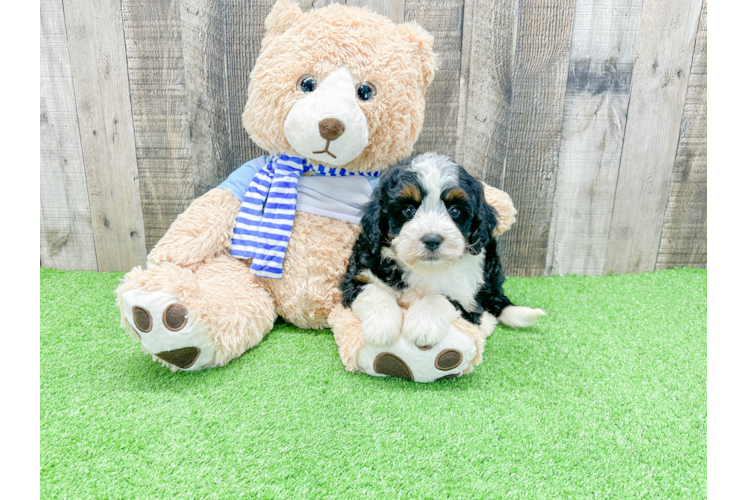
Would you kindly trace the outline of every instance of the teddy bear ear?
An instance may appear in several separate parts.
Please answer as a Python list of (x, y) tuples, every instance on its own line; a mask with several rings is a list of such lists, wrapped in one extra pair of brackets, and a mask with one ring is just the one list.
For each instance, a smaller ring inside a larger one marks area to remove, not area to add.
[(266, 32), (265, 37), (270, 38), (282, 34), (298, 21), (303, 14), (301, 8), (297, 5), (290, 2), (290, 0), (278, 0), (273, 6), (271, 11), (265, 21)]
[(416, 51), (420, 59), (422, 71), (422, 77), (421, 81), (422, 87), (422, 92), (425, 92), (428, 87), (432, 82), (437, 68), (433, 48), (434, 39), (432, 35), (419, 26), (414, 22), (397, 25), (399, 32), (404, 39), (416, 46)]
[(508, 230), (516, 221), (517, 212), (509, 195), (503, 191), (481, 182), (484, 189), (484, 195), (487, 203), (495, 209), (499, 213), (497, 226), (494, 228), (493, 235), (497, 236)]

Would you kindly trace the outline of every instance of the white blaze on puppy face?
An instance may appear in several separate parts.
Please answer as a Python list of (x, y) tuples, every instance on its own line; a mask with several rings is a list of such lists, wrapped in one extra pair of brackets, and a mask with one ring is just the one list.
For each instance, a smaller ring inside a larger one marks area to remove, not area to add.
[[(414, 217), (403, 225), (400, 232), (392, 241), (392, 247), (398, 261), (406, 264), (412, 269), (423, 271), (440, 271), (447, 268), (464, 255), (466, 247), (465, 238), (449, 214), (441, 195), (445, 189), (459, 186), (456, 165), (443, 156), (432, 153), (426, 153), (415, 158), (410, 168), (416, 172), (424, 195)], [(439, 235), (443, 240), (434, 251), (429, 250), (423, 240), (426, 235)]]
[[(356, 84), (348, 67), (340, 67), (316, 84), (316, 88), (293, 106), (284, 123), (284, 133), (289, 143), (298, 154), (309, 159), (337, 166), (345, 165), (359, 156), (368, 144), (369, 132), (367, 120), (357, 101), (356, 94)], [(320, 130), (320, 122), (326, 119), (337, 119), (343, 124), (344, 130), (340, 136), (330, 141), (322, 137)]]

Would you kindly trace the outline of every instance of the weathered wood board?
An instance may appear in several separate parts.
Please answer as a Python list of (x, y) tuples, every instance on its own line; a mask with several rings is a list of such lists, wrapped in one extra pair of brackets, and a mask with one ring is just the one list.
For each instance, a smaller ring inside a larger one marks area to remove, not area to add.
[[(434, 151), (451, 155), (477, 177), (510, 193), (519, 212), (517, 223), (500, 241), (505, 271), (510, 275), (630, 273), (706, 263), (706, 1), (689, 0), (339, 0), (345, 5), (366, 7), (397, 22), (416, 21), (433, 35), (440, 68), (428, 92), (425, 121), (415, 152)], [(236, 167), (265, 152), (254, 145), (241, 124), (250, 76), (264, 36), (264, 21), (275, 0), (242, 1), (238, 0), (42, 0), (40, 263), (55, 268), (126, 271), (145, 260), (146, 254), (193, 199), (222, 182)], [(333, 0), (296, 0), (304, 11), (328, 6)]]
[(511, 100), (513, 85), (515, 34), (517, 18), (517, 0), (468, 0), (465, 4), (465, 21), (463, 25), (463, 46), (460, 85), (460, 105), (457, 134), (456, 160), (473, 175), (484, 181), (488, 180), (495, 185), (501, 185), (507, 152), (509, 133), (511, 126)]
[(414, 148), (414, 153), (434, 151), (454, 157), (457, 140), (457, 121), (459, 110), (459, 97), (462, 50), (461, 29), (463, 18), (463, 0), (445, 0), (438, 2), (426, 0), (406, 0), (405, 5), (405, 22), (415, 21), (434, 36), (434, 50), (437, 54), (438, 70), (431, 85), (426, 93), (426, 108), (424, 122), (421, 134)]
[(680, 130), (680, 136), (670, 185), (670, 189), (656, 265), (656, 269), (662, 269), (685, 266), (692, 267), (705, 267), (707, 259), (707, 63), (707, 0), (703, 0), (693, 60), (691, 67)]
[(229, 130), (231, 135), (232, 161), (232, 168), (237, 168), (245, 162), (266, 153), (252, 142), (242, 124), (242, 115), (246, 103), (250, 74), (260, 49), (265, 30), (264, 21), (275, 1), (271, 0), (261, 0), (249, 2), (242, 0), (226, 0), (224, 6), (226, 58), (226, 85), (228, 96)]
[(701, 0), (669, 0), (658, 2), (649, 1), (643, 4), (640, 27), (636, 47), (636, 62), (633, 73), (629, 109), (604, 267), (604, 273), (618, 273), (654, 271), (657, 258), (681, 122), (701, 4)]
[(377, 13), (386, 17), (397, 23), (402, 23), (405, 18), (405, 0), (345, 0), (338, 3), (356, 7), (366, 7)]
[(572, 0), (550, 2), (532, 0), (521, 2), (517, 23), (517, 37), (513, 68), (510, 125), (506, 158), (503, 170), (498, 169), (487, 172), (486, 182), (504, 189), (512, 198), (518, 211), (517, 224), (504, 235), (505, 244), (504, 263), (507, 274), (534, 276), (544, 276), (558, 161), (574, 7)]
[(548, 274), (570, 274), (599, 275), (603, 272), (630, 95), (631, 81), (635, 59), (635, 48), (642, 0), (577, 0), (568, 73), (558, 169), (546, 266)]
[(219, 184), (233, 171), (232, 156), (232, 146), (229, 120), (228, 91), (226, 84), (226, 54), (223, 1), (219, 0), (179, 0), (180, 11), (189, 126), (189, 134), (191, 153), (191, 167), (194, 183), (194, 196), (198, 197)]
[(41, 70), (40, 135), (41, 163), (40, 257), (42, 266), (60, 269), (94, 271), (98, 269), (84, 165), (68, 50), (62, 0), (41, 0)]
[(134, 126), (144, 223), (146, 228), (145, 241), (147, 252), (152, 249), (177, 216), (184, 211), (195, 196), (191, 163), (191, 151), (189, 137), (189, 120), (182, 48), (182, 34), (179, 4), (172, 0), (123, 0), (122, 6)]
[(121, 271), (146, 262), (143, 216), (140, 197), (130, 94), (128, 82), (126, 52), (120, 2), (116, 0), (103, 0), (99, 2), (90, 2), (83, 0), (64, 0), (64, 10), (69, 52), (87, 183), (98, 266), (98, 271)]

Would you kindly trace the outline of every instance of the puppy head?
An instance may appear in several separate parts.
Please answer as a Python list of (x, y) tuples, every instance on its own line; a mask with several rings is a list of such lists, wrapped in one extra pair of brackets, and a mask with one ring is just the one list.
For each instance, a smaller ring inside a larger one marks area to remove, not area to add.
[(467, 254), (478, 255), (492, 237), (492, 231), (497, 223), (496, 212), (485, 200), (482, 185), (471, 176), (461, 167), (445, 156), (432, 153), (425, 153), (401, 162), (383, 176), (370, 202), (365, 208), (362, 220), (362, 233), (369, 243), (373, 253), (381, 253), (405, 268), (423, 272), (437, 272), (447, 268)]

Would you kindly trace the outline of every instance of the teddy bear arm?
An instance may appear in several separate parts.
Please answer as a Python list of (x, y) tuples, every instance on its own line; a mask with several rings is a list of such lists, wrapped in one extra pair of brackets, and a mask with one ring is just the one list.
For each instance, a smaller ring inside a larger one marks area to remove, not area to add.
[(193, 201), (190, 205), (172, 224), (166, 233), (148, 255), (148, 263), (169, 262), (184, 266), (188, 266), (200, 263), (224, 251), (230, 247), (233, 229), (241, 203), (228, 189), (215, 188)]
[(517, 211), (514, 206), (511, 199), (508, 194), (503, 191), (483, 183), (484, 193), (487, 203), (493, 207), (498, 211), (498, 217), (499, 221), (494, 231), (494, 236), (498, 236), (506, 231), (515, 223)]

